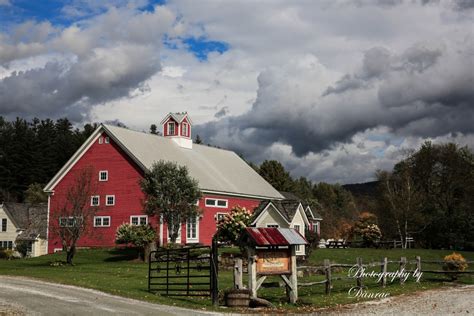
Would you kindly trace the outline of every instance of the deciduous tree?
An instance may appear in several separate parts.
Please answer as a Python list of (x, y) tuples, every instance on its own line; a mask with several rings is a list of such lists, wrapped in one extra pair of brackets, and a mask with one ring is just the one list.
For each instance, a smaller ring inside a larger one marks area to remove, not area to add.
[(150, 215), (155, 215), (162, 218), (163, 222), (167, 224), (171, 243), (175, 243), (179, 233), (180, 226), (189, 219), (198, 215), (198, 209), (196, 202), (201, 198), (201, 193), (199, 189), (197, 180), (191, 178), (185, 166), (179, 166), (175, 163), (171, 162), (160, 161), (153, 164), (150, 170), (146, 172), (144, 177), (140, 183), (145, 196), (144, 207), (145, 212)]

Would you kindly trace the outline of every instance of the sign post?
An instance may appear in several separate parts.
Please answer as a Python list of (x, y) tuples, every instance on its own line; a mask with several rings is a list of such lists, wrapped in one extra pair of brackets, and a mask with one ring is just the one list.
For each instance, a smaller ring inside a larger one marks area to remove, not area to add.
[(254, 241), (252, 246), (248, 247), (248, 285), (251, 298), (256, 298), (258, 290), (267, 277), (278, 275), (282, 278), (286, 285), (286, 291), (288, 299), (290, 303), (296, 303), (298, 299), (297, 280), (296, 245), (303, 245), (307, 243), (305, 239), (295, 229), (271, 228), (246, 228), (248, 235)]

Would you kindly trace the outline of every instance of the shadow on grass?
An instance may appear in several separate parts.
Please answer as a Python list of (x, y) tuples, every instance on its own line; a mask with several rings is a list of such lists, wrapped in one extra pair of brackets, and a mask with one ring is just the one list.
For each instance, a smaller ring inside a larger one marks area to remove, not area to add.
[(105, 262), (109, 262), (130, 261), (137, 261), (138, 257), (138, 249), (134, 248), (117, 248), (113, 249), (108, 251), (108, 252), (111, 256), (104, 259)]

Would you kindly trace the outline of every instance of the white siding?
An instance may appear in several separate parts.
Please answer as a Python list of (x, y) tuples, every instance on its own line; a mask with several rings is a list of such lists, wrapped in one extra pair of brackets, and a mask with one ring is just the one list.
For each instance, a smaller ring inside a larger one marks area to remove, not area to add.
[[(17, 235), (17, 229), (11, 220), (7, 215), (3, 209), (4, 208), (0, 206), (0, 241), (10, 241), (15, 242)], [(4, 218), (8, 219), (7, 220), (7, 231), (5, 232), (1, 231), (1, 223)]]

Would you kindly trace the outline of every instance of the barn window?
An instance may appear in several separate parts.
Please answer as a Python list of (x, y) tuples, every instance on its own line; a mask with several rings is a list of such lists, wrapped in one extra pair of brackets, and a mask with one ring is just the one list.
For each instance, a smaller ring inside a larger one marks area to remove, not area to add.
[(205, 205), (209, 207), (227, 208), (228, 204), (228, 200), (220, 199), (207, 198), (206, 200), (205, 198)]
[(109, 137), (105, 137), (104, 141), (106, 143), (104, 144), (109, 144), (110, 142), (110, 141)]
[(140, 225), (147, 225), (148, 223), (148, 216), (146, 215), (135, 215), (137, 216), (132, 216), (130, 217), (130, 221), (131, 225), (137, 226)]
[(215, 218), (217, 222), (217, 223), (222, 220), (224, 219), (227, 214), (228, 213), (216, 213)]
[(99, 206), (100, 204), (100, 198), (97, 194), (96, 196), (91, 196), (91, 206)]
[(5, 217), (3, 220), (2, 218), (1, 226), (1, 230), (2, 232), (6, 232), (7, 230), (7, 220)]
[(110, 227), (110, 216), (97, 216), (95, 217), (94, 218), (94, 227)]
[(175, 123), (173, 122), (169, 122), (168, 125), (168, 134), (171, 135), (175, 135)]
[(183, 123), (183, 136), (188, 136), (188, 124), (184, 122)]
[(98, 142), (99, 144), (103, 144), (103, 137), (99, 137)]
[(186, 229), (187, 237), (186, 235), (187, 241), (188, 242), (198, 242), (199, 218), (197, 217), (191, 217), (187, 222)]
[(108, 171), (104, 170), (102, 171), (100, 171), (99, 174), (99, 181), (108, 181)]
[(107, 206), (111, 206), (115, 204), (115, 195), (106, 195), (106, 204)]

